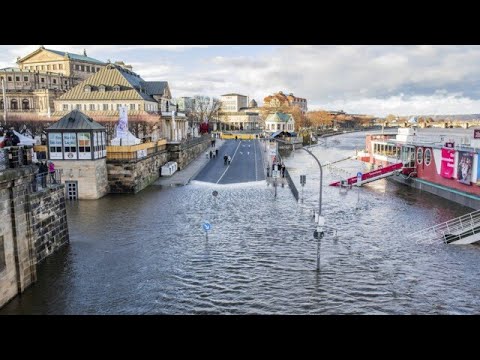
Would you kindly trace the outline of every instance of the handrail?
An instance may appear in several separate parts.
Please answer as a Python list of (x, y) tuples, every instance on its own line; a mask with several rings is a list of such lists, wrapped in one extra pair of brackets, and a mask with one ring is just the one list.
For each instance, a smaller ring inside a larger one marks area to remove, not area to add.
[(480, 209), (475, 211), (450, 220), (419, 231), (413, 234), (413, 238), (416, 238), (416, 243), (431, 243), (440, 240), (448, 244), (448, 238), (454, 237), (458, 237), (458, 239), (464, 238), (480, 232)]

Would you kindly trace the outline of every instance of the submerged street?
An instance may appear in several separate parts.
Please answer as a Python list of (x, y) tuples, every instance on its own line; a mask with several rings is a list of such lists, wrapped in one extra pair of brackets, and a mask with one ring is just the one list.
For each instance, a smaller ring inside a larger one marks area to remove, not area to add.
[[(264, 176), (261, 144), (257, 141), (232, 141), (225, 142), (216, 159), (212, 159), (189, 185), (178, 187), (151, 186), (135, 195), (109, 195), (99, 200), (70, 202), (68, 206), (70, 244), (39, 265), (37, 282), (2, 308), (0, 314), (476, 314), (479, 307), (480, 247), (474, 245), (458, 246), (416, 244), (408, 235), (412, 232), (467, 213), (472, 210), (438, 197), (383, 179), (340, 195), (338, 188), (328, 187), (329, 182), (364, 171), (362, 163), (351, 159), (324, 168), (322, 212), (328, 225), (338, 229), (338, 239), (327, 235), (321, 242), (321, 272), (316, 271), (316, 243), (313, 237), (312, 209), (318, 207), (319, 170), (316, 161), (304, 151), (298, 150), (284, 161), (300, 193), (299, 176), (307, 175), (303, 203), (297, 203), (288, 187), (279, 187), (276, 199)], [(347, 157), (364, 147), (365, 133), (351, 133), (328, 138), (327, 145), (311, 148), (323, 164)], [(213, 225), (207, 240), (201, 226), (206, 219)], [(224, 152), (233, 157), (230, 166), (223, 164)], [(218, 197), (211, 196), (215, 189)]]

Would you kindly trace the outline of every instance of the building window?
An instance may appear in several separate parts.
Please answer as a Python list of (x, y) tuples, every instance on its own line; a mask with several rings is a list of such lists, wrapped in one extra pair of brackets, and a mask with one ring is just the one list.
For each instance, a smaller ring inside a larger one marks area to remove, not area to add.
[(57, 65), (55, 64), (52, 65), (53, 70), (57, 70)]
[(63, 111), (68, 111), (69, 109), (69, 108), (68, 104), (63, 104)]
[(120, 86), (118, 85), (114, 85), (113, 87), (113, 91), (120, 91)]
[(89, 72), (90, 72), (90, 66), (86, 66), (86, 71)]
[(88, 93), (91, 92), (91, 86), (89, 85), (85, 85), (84, 90), (84, 92)]
[(84, 104), (83, 108), (85, 112), (86, 110), (87, 112), (87, 104)]
[(84, 72), (85, 70), (85, 66), (83, 65), (81, 65), (81, 71)]
[(77, 110), (81, 110), (81, 104), (76, 104), (76, 108)]
[(43, 65), (41, 65), (41, 70), (45, 70), (45, 66)]
[(35, 66), (35, 70), (39, 71), (37, 70), (39, 70), (39, 66)]
[(77, 145), (76, 133), (63, 133), (63, 140), (65, 156), (66, 159), (76, 159), (77, 157), (76, 153), (77, 149), (76, 145)]
[(58, 66), (59, 70), (63, 70), (63, 64), (59, 64)]
[(131, 111), (135, 110), (135, 104), (130, 104), (130, 109)]
[(15, 79), (16, 81), (20, 81), (20, 76), (16, 76)]
[(44, 83), (45, 83), (45, 78), (41, 78), (41, 82)]
[(98, 91), (101, 92), (105, 92), (105, 86), (104, 85), (100, 85), (98, 88)]
[(49, 65), (47, 65), (47, 69), (48, 71), (51, 70), (51, 66)]
[(30, 109), (29, 104), (29, 100), (27, 99), (23, 99), (22, 104), (22, 109), (24, 110), (28, 110)]
[(27, 82), (29, 81), (29, 77), (28, 76), (24, 76), (24, 81)]
[(120, 110), (120, 108), (122, 105), (121, 104), (117, 104), (117, 110)]
[(66, 79), (64, 82), (65, 85), (68, 85), (68, 81)]
[(431, 157), (432, 157), (431, 153), (431, 149), (429, 148), (425, 150), (424, 157), (425, 157), (424, 160), (425, 165), (428, 166), (431, 164)]
[(417, 150), (417, 162), (418, 164), (422, 164), (423, 160), (423, 148), (421, 147), (420, 146)]
[(108, 111), (108, 104), (103, 104), (103, 111)]
[(0, 238), (0, 272), (4, 271), (6, 267), (6, 261), (4, 247), (4, 235), (1, 235)]
[(3, 98), (2, 100), (1, 98), (0, 103), (0, 109), (3, 110), (4, 108)]
[(96, 69), (97, 73), (100, 69), (98, 66)]
[(90, 104), (90, 111), (95, 111), (95, 104)]
[(11, 76), (7, 76), (9, 77), (7, 78), (10, 83), (12, 81), (12, 77)]
[(57, 80), (55, 79), (53, 79), (53, 84), (57, 84)]
[(17, 110), (18, 108), (18, 103), (16, 99), (12, 99), (11, 102), (11, 109), (13, 110)]

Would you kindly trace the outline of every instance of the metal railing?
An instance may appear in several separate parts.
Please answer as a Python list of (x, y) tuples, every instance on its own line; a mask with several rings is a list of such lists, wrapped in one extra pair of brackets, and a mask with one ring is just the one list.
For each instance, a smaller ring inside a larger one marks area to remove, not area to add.
[(54, 173), (45, 172), (36, 174), (31, 183), (31, 191), (36, 192), (41, 191), (48, 188), (51, 188), (57, 185), (61, 184), (62, 169), (56, 169)]
[(425, 243), (430, 244), (436, 242), (442, 241), (445, 243), (449, 243), (472, 236), (476, 234), (480, 234), (480, 210), (477, 210), (468, 214), (455, 218), (443, 223), (424, 229), (413, 234), (413, 237), (417, 243)]

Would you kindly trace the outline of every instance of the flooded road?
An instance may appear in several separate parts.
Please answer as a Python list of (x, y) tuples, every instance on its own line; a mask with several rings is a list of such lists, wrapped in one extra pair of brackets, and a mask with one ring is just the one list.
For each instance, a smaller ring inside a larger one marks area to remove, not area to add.
[[(316, 243), (313, 239), (312, 208), (318, 208), (319, 169), (313, 158), (301, 149), (284, 161), (299, 189), (299, 174), (307, 174), (303, 203), (297, 203), (288, 187), (278, 189), (277, 199), (265, 181), (225, 185), (194, 181), (187, 186), (166, 188), (151, 186), (136, 195), (110, 195), (99, 200), (72, 202), (67, 206), (71, 244), (39, 265), (38, 282), (0, 310), (0, 314), (475, 314), (480, 307), (480, 268), (480, 246), (418, 245), (408, 237), (411, 232), (466, 213), (472, 210), (443, 199), (384, 179), (342, 194), (327, 183), (365, 170), (361, 163), (350, 159), (324, 168), (323, 206), (322, 211), (328, 225), (338, 228), (338, 239), (327, 236), (321, 242), (321, 273), (316, 272)], [(313, 150), (323, 163), (353, 155), (355, 148), (364, 148), (364, 133), (339, 135), (328, 139), (328, 147), (319, 146)], [(213, 225), (207, 241), (201, 225), (206, 219)], [(219, 192), (217, 197), (212, 196), (213, 189)]]

